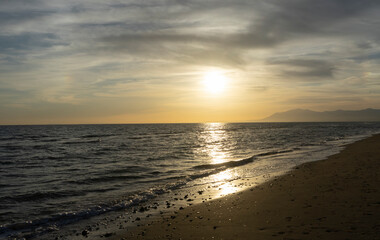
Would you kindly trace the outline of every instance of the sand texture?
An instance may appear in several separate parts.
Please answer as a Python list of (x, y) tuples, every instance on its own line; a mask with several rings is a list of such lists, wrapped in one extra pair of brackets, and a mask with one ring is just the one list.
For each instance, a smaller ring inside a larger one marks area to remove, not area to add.
[(121, 235), (114, 235), (114, 239), (282, 239), (286, 240), (307, 239), (380, 239), (380, 193), (379, 189), (380, 179), (380, 134), (347, 146), (341, 153), (331, 156), (326, 160), (304, 164), (298, 167), (289, 173), (257, 187), (221, 198), (188, 207), (175, 213), (163, 215), (155, 221), (144, 224), (134, 229), (130, 229)]

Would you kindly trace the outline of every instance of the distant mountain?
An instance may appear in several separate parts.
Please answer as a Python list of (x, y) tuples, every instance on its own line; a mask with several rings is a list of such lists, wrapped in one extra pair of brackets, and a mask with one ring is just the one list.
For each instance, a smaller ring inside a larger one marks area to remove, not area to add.
[(296, 109), (284, 112), (276, 113), (266, 118), (261, 120), (267, 122), (348, 122), (371, 121), (380, 121), (380, 109), (374, 109), (368, 108), (368, 109), (353, 111), (342, 110), (332, 111), (318, 112), (309, 110), (301, 109)]

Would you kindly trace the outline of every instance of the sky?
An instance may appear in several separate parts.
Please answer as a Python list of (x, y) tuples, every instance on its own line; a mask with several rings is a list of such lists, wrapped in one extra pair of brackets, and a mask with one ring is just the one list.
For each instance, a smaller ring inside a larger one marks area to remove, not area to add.
[(209, 122), (245, 122), (260, 120), (274, 113), (298, 108), (318, 111), (337, 110), (354, 110), (366, 108), (380, 108), (380, 1), (376, 0), (153, 0), (118, 1), (91, 0), (0, 0), (0, 124), (142, 123)]

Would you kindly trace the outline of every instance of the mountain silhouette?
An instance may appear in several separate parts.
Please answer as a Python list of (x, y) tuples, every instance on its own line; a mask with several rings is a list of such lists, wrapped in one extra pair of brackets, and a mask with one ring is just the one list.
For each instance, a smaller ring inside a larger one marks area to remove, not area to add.
[(367, 108), (369, 109), (357, 110), (345, 110), (327, 111), (321, 112), (313, 111), (305, 109), (295, 109), (283, 112), (276, 113), (268, 117), (261, 120), (267, 122), (345, 122), (380, 121), (380, 109), (375, 109)]

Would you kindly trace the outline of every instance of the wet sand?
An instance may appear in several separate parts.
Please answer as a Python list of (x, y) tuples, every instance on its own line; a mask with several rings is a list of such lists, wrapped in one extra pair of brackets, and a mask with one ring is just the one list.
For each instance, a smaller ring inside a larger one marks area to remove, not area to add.
[(331, 156), (326, 160), (303, 164), (285, 175), (257, 187), (221, 198), (190, 206), (171, 214), (164, 214), (152, 222), (141, 223), (139, 227), (115, 234), (107, 239), (285, 239), (289, 240), (304, 239), (380, 239), (380, 134), (348, 145), (341, 153)]

